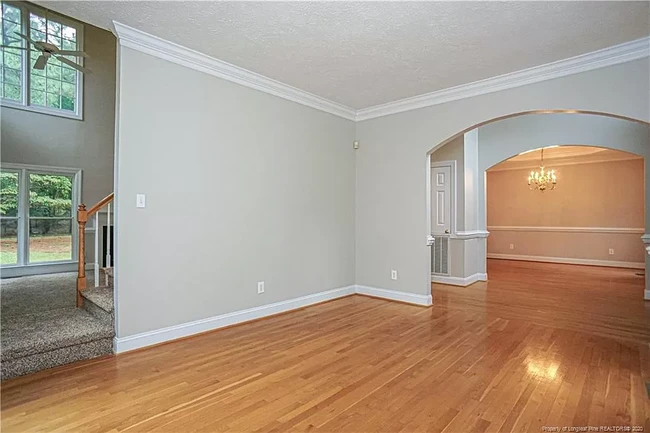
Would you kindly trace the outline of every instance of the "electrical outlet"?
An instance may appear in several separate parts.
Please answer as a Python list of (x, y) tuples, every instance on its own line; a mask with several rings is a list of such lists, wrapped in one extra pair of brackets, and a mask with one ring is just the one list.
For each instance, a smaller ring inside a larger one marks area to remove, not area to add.
[(398, 276), (397, 275), (397, 270), (391, 270), (391, 279), (393, 280), (397, 280)]
[(510, 250), (514, 250), (515, 247), (514, 244), (510, 244), (509, 246)]
[(262, 281), (257, 283), (257, 293), (260, 294), (264, 293), (265, 292), (265, 288), (264, 284), (266, 284)]
[(609, 248), (609, 255), (614, 255), (615, 253), (614, 254), (614, 250), (613, 248)]

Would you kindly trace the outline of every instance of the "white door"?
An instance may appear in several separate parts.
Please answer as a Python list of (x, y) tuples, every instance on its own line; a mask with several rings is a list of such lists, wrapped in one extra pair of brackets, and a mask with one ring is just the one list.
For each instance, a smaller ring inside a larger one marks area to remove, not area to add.
[(451, 166), (431, 167), (431, 208), (431, 226), (433, 235), (448, 234), (451, 232), (450, 218), (451, 214)]

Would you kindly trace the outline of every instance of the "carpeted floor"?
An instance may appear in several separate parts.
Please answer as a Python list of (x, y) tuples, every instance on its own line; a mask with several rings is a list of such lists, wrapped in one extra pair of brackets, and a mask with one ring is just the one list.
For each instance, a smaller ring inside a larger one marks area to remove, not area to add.
[[(76, 273), (60, 273), (0, 280), (1, 326), (0, 341), (3, 379), (72, 361), (102, 355), (112, 350), (113, 325), (112, 320), (101, 320), (86, 309), (76, 308)], [(92, 300), (102, 308), (112, 311), (112, 288), (97, 289)], [(88, 286), (92, 288), (94, 284), (93, 274), (88, 273)], [(83, 350), (83, 354), (74, 352), (77, 345)]]
[[(76, 279), (78, 275), (74, 272), (4, 279), (0, 280), (1, 300), (1, 314), (3, 319), (26, 314), (31, 314), (68, 308), (75, 308), (76, 298)], [(91, 287), (94, 283), (93, 272), (87, 273), (88, 286)]]

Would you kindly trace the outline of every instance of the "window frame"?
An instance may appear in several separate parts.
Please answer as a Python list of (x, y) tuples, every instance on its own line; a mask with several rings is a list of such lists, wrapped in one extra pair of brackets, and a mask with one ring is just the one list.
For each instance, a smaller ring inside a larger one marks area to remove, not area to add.
[[(4, 171), (18, 172), (18, 184), (19, 192), (18, 196), (17, 233), (18, 251), (16, 264), (0, 265), (0, 269), (22, 268), (77, 263), (78, 259), (78, 223), (76, 214), (81, 197), (82, 169), (10, 163), (2, 163), (0, 168)], [(30, 228), (29, 203), (29, 173), (63, 175), (73, 176), (72, 195), (72, 231), (71, 260), (66, 260), (35, 262), (29, 262), (29, 232)], [(13, 216), (6, 219), (13, 219)]]
[[(31, 105), (31, 80), (30, 51), (23, 51), (22, 57), (21, 86), (21, 101), (16, 101), (4, 98), (0, 98), (0, 105), (4, 107), (22, 110), (78, 120), (83, 120), (83, 102), (84, 74), (76, 70), (76, 76), (77, 82), (75, 92), (75, 111), (36, 105)], [(46, 17), (66, 26), (75, 28), (76, 32), (77, 51), (84, 51), (84, 25), (79, 22), (50, 11), (36, 5), (16, 2), (12, 0), (2, 0), (0, 3), (5, 3), (21, 10), (21, 31), (25, 34), (30, 33), (30, 12), (44, 18)], [(85, 62), (83, 57), (78, 57), (76, 62), (83, 66)], [(28, 43), (24, 40), (21, 40), (21, 47), (26, 48)]]

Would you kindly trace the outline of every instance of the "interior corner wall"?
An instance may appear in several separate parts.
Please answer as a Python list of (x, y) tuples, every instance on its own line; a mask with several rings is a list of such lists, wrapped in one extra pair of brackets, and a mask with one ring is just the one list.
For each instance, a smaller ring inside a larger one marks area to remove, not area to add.
[[(356, 135), (353, 122), (124, 47), (119, 47), (119, 108), (117, 154), (117, 255), (116, 274), (118, 338), (352, 285), (355, 281), (355, 158), (352, 143)], [(136, 208), (135, 196), (146, 193), (146, 208)], [(265, 281), (265, 293), (257, 295), (257, 281)]]
[[(356, 127), (357, 137), (363, 145), (356, 155), (357, 184), (356, 197), (356, 284), (422, 294), (430, 294), (430, 250), (426, 243), (427, 228), (426, 211), (426, 159), (429, 152), (441, 143), (481, 123), (500, 117), (533, 110), (582, 110), (614, 114), (650, 122), (650, 73), (647, 58), (551, 80), (359, 122)], [(399, 269), (399, 280), (390, 280), (390, 269)]]

